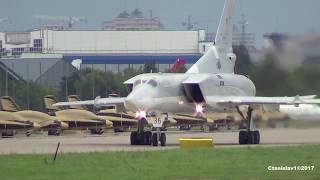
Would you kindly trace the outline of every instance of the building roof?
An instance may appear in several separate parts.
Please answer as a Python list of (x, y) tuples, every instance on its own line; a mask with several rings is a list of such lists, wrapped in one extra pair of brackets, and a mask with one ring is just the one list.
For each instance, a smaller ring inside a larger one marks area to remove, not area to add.
[(95, 54), (91, 53), (93, 54), (64, 54), (63, 57), (64, 60), (71, 61), (77, 59), (81, 59), (83, 64), (144, 64), (145, 62), (152, 61), (156, 63), (163, 64), (173, 64), (177, 59), (181, 59), (185, 60), (187, 64), (195, 63), (201, 56), (201, 54), (164, 54), (166, 53), (158, 54), (146, 54), (148, 53), (142, 54)]

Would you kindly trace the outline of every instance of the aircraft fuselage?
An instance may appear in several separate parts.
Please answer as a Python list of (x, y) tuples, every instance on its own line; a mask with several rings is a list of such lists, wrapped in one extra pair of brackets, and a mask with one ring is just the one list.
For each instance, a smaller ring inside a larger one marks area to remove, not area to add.
[[(134, 77), (125, 82), (127, 85), (131, 83), (132, 87), (132, 91), (127, 97), (125, 101), (125, 107), (129, 110), (133, 112), (141, 111), (150, 112), (193, 113), (197, 104), (205, 105), (205, 100), (206, 96), (255, 96), (255, 87), (252, 81), (245, 76), (233, 74), (211, 74), (207, 73), (203, 74), (201, 73), (197, 74), (189, 73), (182, 74), (166, 73), (150, 73), (148, 74), (142, 74)], [(211, 106), (205, 108), (208, 110), (218, 112), (224, 112), (232, 110), (225, 107)]]

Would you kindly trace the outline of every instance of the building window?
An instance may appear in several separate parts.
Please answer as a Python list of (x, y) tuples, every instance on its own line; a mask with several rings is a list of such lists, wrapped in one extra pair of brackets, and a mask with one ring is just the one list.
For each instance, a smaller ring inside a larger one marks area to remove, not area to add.
[(4, 56), (3, 55), (3, 51), (2, 40), (0, 40), (0, 57)]
[(17, 56), (21, 55), (24, 51), (24, 48), (12, 48), (12, 54), (13, 56)]
[(41, 53), (43, 48), (43, 43), (42, 39), (34, 39), (33, 42), (33, 47), (31, 48), (30, 49), (31, 52), (37, 53)]

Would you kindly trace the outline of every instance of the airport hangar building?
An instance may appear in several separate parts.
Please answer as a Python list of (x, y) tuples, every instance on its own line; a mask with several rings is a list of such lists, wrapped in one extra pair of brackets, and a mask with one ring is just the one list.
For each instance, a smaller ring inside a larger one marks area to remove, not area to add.
[[(212, 33), (209, 37), (205, 30), (185, 31), (169, 31), (165, 30), (153, 31), (117, 31), (95, 30), (60, 30), (38, 29), (25, 32), (0, 32), (0, 62), (7, 70), (19, 75), (24, 79), (31, 80), (49, 86), (57, 87), (58, 86), (62, 76), (69, 75), (75, 70), (70, 64), (71, 60), (81, 59), (82, 63), (81, 68), (92, 68), (107, 71), (119, 72), (127, 68), (142, 68), (146, 62), (154, 62), (159, 71), (164, 71), (170, 68), (178, 58), (186, 61), (186, 66), (188, 67), (195, 63), (213, 43)], [(240, 34), (234, 38), (234, 45), (241, 40)], [(254, 38), (249, 42), (254, 45)]]

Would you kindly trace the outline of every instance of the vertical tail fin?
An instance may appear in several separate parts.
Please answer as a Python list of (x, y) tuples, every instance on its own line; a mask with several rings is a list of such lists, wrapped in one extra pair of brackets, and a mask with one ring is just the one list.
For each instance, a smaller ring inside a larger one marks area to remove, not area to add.
[(54, 112), (64, 109), (61, 107), (54, 107), (53, 104), (57, 103), (57, 99), (52, 95), (48, 95), (43, 97), (45, 108), (47, 112)]
[(233, 23), (233, 19), (235, 4), (235, 0), (225, 0), (225, 2), (222, 14), (216, 36), (214, 44), (186, 73), (234, 73), (234, 66), (236, 58), (232, 51), (232, 43)]
[(225, 3), (223, 11), (219, 24), (215, 39), (215, 44), (221, 48), (223, 48), (227, 51), (225, 52), (232, 52), (232, 41), (233, 27), (234, 23), (233, 20), (235, 5), (235, 1), (233, 0), (226, 0)]
[[(68, 97), (68, 101), (71, 102), (79, 101), (81, 100), (79, 96), (77, 95), (69, 95)], [(77, 109), (84, 110), (88, 110), (88, 108), (86, 106), (82, 105), (70, 105), (70, 109)]]
[(170, 68), (171, 73), (177, 73), (180, 68), (185, 65), (186, 61), (185, 63), (185, 60), (181, 59), (177, 59), (175, 63), (171, 69)]
[(12, 97), (8, 96), (4, 96), (0, 97), (0, 109), (1, 111), (16, 112), (20, 110), (19, 106), (16, 103)]

